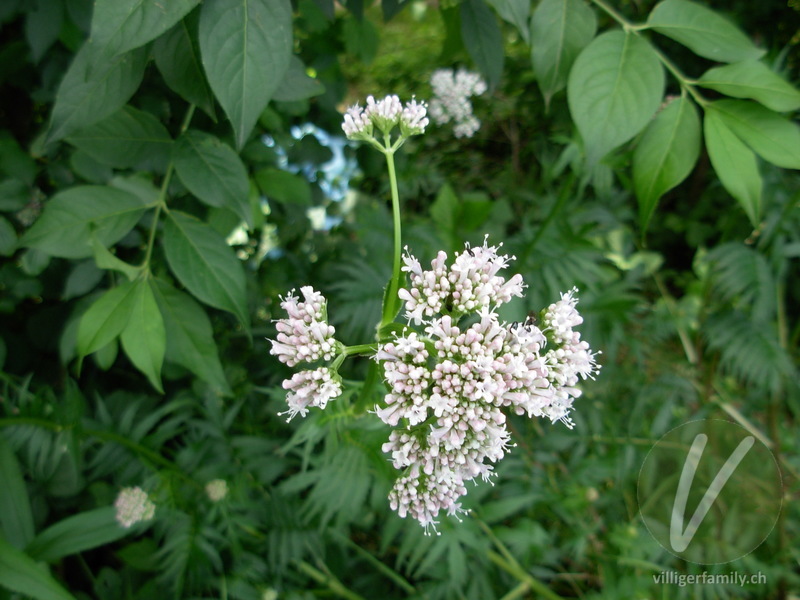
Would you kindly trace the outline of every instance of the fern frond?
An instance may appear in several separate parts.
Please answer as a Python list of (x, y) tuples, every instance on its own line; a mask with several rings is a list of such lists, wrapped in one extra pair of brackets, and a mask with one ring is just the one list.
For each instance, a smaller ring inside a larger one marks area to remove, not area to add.
[(735, 377), (745, 384), (757, 387), (771, 394), (785, 390), (790, 379), (796, 377), (797, 371), (790, 357), (784, 349), (780, 347), (774, 328), (753, 320), (739, 311), (730, 311), (712, 316), (701, 330), (710, 348), (719, 351), (722, 369)]
[(719, 246), (709, 253), (707, 259), (712, 266), (712, 276), (714, 288), (724, 300), (732, 303), (734, 307), (743, 310), (751, 310), (755, 321), (766, 321), (773, 317), (775, 309), (776, 288), (773, 273), (765, 256), (752, 248), (739, 243), (727, 243)]

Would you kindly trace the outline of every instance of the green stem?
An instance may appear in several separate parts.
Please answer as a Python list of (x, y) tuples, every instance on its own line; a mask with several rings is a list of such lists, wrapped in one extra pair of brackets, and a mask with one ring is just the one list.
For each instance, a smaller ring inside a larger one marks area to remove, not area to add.
[(563, 600), (561, 596), (552, 591), (543, 583), (536, 579), (522, 568), (505, 545), (497, 538), (491, 528), (482, 521), (476, 518), (476, 522), (492, 541), (499, 550), (499, 554), (491, 550), (488, 551), (488, 556), (491, 561), (529, 587), (531, 591), (549, 600)]
[(322, 585), (327, 586), (328, 590), (332, 593), (348, 600), (364, 600), (364, 598), (356, 593), (348, 589), (330, 572), (324, 573), (302, 560), (298, 565), (301, 571)]
[(692, 343), (688, 333), (678, 320), (678, 313), (677, 304), (669, 293), (664, 284), (662, 279), (658, 273), (654, 273), (653, 278), (664, 300), (668, 310), (673, 318), (678, 334), (686, 356), (689, 363), (693, 365), (697, 365), (699, 360), (697, 353)]
[(373, 353), (377, 351), (377, 344), (359, 344), (361, 345), (348, 346), (342, 351), (346, 356), (359, 355), (367, 355)]
[[(149, 273), (149, 266), (156, 235), (160, 214), (162, 210), (167, 210), (166, 200), (171, 179), (174, 169), (174, 162), (170, 160), (163, 180), (161, 185), (149, 234), (145, 257), (140, 268), (145, 273)], [(189, 126), (195, 110), (195, 105), (190, 103), (179, 130), (179, 135), (185, 133)]]
[(388, 293), (384, 307), (382, 319), (380, 327), (387, 325), (393, 321), (397, 313), (398, 293), (401, 274), (401, 260), (402, 244), (399, 195), (394, 160), (394, 148), (390, 147), (390, 138), (386, 135), (384, 152), (389, 173), (394, 227), (394, 242), (393, 271)]

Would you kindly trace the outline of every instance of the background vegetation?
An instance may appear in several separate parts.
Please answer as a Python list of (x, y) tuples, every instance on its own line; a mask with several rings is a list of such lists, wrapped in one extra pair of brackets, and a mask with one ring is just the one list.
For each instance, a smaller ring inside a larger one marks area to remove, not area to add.
[[(685, 2), (549, 0), (382, 1), (381, 5), (327, 0), (169, 0), (4, 0), (0, 6), (0, 360), (0, 598), (471, 598), (785, 598), (800, 595), (798, 384), (800, 213), (800, 130), (791, 119), (798, 106), (798, 22), (797, 2)], [(509, 305), (503, 318), (518, 321), (575, 285), (581, 289), (582, 336), (603, 352), (601, 377), (583, 387), (573, 430), (525, 419), (512, 422), (517, 446), (499, 467), (495, 485), (479, 484), (466, 497), (474, 515), (461, 523), (444, 520), (437, 538), (390, 512), (386, 498), (394, 472), (379, 448), (388, 433), (376, 418), (353, 409), (379, 400), (382, 387), (367, 359), (345, 364), (346, 396), (289, 426), (276, 414), (285, 404), (280, 382), (291, 372), (268, 354), (280, 295), (305, 284), (324, 291), (339, 338), (349, 344), (371, 342), (392, 267), (388, 182), (379, 155), (342, 141), (341, 110), (369, 94), (427, 97), (432, 70), (463, 65), (481, 71), (491, 87), (474, 105), (483, 126), (473, 139), (456, 140), (445, 126), (409, 142), (397, 157), (406, 241), (419, 258), (480, 241), (486, 233), (519, 258), (514, 266), (530, 285), (526, 301)], [(637, 514), (636, 479), (647, 450), (667, 430), (698, 417), (734, 420), (768, 440), (785, 476), (784, 511), (767, 542), (743, 560), (705, 570), (766, 574), (766, 585), (671, 587), (653, 584), (653, 573), (704, 571), (665, 552), (649, 535)], [(624, 84), (650, 78), (622, 95), (600, 88), (608, 120), (593, 117), (591, 80), (620, 47), (632, 43), (630, 72), (610, 64)], [(145, 487), (157, 505), (156, 518), (129, 531), (117, 526), (111, 506), (120, 487)], [(691, 16), (719, 35), (717, 56), (696, 39), (678, 39), (669, 32)], [(228, 482), (228, 497), (212, 503), (204, 485), (215, 478)], [(559, 12), (570, 17), (564, 30), (546, 26)], [(677, 98), (651, 120), (667, 94)]]

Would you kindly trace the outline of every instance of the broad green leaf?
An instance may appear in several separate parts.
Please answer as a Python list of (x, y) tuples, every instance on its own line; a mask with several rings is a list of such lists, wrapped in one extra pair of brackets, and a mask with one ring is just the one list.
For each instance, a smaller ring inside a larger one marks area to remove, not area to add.
[(459, 212), (459, 200), (451, 186), (447, 183), (440, 188), (435, 200), (431, 205), (430, 210), (430, 214), (437, 229), (445, 235), (445, 240), (449, 243), (455, 231), (456, 220)]
[(188, 295), (177, 290), (165, 282), (156, 279), (153, 291), (164, 322), (166, 333), (166, 358), (184, 367), (226, 395), (231, 393), (219, 359), (210, 321), (204, 310)]
[(0, 217), (0, 256), (11, 256), (15, 251), (17, 244), (17, 236), (14, 228), (9, 221), (2, 217)]
[(619, 31), (609, 31), (597, 37), (578, 56), (570, 73), (567, 90), (570, 111), (584, 142), (587, 160), (590, 165), (596, 163), (611, 150), (635, 136), (645, 127), (660, 105), (663, 96), (664, 74), (660, 61), (648, 42), (636, 34)]
[(99, 45), (107, 45), (111, 54), (119, 54), (139, 47), (156, 38), (169, 29), (199, 3), (199, 0), (95, 0), (91, 28), (91, 39)]
[(700, 119), (692, 102), (687, 97), (681, 97), (671, 103), (658, 114), (645, 130), (635, 149), (633, 157), (633, 174), (635, 191), (639, 203), (641, 228), (646, 230), (659, 198), (686, 178), (696, 163), (700, 151), (701, 137)]
[(20, 181), (15, 179), (9, 179), (0, 183), (0, 211), (17, 211), (23, 209), (27, 204), (31, 197), (30, 189), (27, 185)]
[(307, 206), (311, 205), (311, 190), (308, 182), (301, 176), (276, 168), (268, 167), (255, 173), (254, 178), (260, 190), (268, 199), (290, 204), (296, 204)]
[(78, 357), (81, 358), (100, 349), (119, 336), (129, 323), (134, 306), (135, 293), (137, 288), (135, 282), (125, 282), (120, 285), (109, 290), (93, 303), (82, 316), (78, 327), (77, 342)]
[(97, 268), (93, 260), (84, 260), (75, 264), (66, 280), (61, 298), (63, 300), (68, 300), (86, 295), (94, 289), (100, 282), (104, 275), (103, 271)]
[(279, 101), (292, 101), (303, 100), (324, 93), (325, 88), (318, 80), (311, 77), (306, 74), (305, 66), (298, 57), (292, 56), (288, 69), (280, 85), (273, 95), (273, 99)]
[(153, 55), (158, 69), (169, 87), (189, 102), (197, 105), (216, 121), (213, 95), (207, 81), (203, 68), (196, 34), (197, 28), (198, 12), (194, 11), (176, 25), (169, 31), (157, 39), (153, 46)]
[(716, 112), (728, 128), (732, 131), (754, 151), (765, 160), (780, 167), (792, 169), (800, 169), (800, 127), (792, 121), (756, 103), (742, 100), (721, 100), (712, 103), (706, 110)]
[(163, 320), (153, 293), (150, 281), (144, 279), (140, 279), (135, 282), (135, 289), (132, 295), (130, 317), (120, 336), (122, 347), (129, 359), (148, 379), (159, 392), (163, 393), (163, 388), (161, 382), (161, 370), (164, 358), (166, 345), (166, 335)]
[(210, 206), (229, 208), (237, 214), (252, 228), (253, 223), (248, 194), (249, 186), (246, 168), (234, 150), (213, 136), (199, 131), (190, 130), (180, 137), (175, 144), (173, 159), (176, 171), (181, 180), (193, 195)]
[(36, 600), (75, 600), (49, 573), (46, 568), (38, 564), (30, 557), (12, 546), (0, 536), (0, 585), (10, 590)]
[(20, 466), (13, 451), (4, 439), (0, 436), (0, 488), (2, 492), (0, 496), (0, 538), (4, 538), (12, 545), (18, 549), (23, 549), (34, 536), (34, 524), (28, 494)]
[(12, 135), (7, 131), (0, 131), (0, 171), (10, 178), (23, 182), (29, 186), (33, 185), (36, 176), (37, 168), (36, 163), (29, 153), (21, 149), (19, 145)]
[(75, 132), (67, 138), (68, 142), (85, 152), (99, 162), (117, 168), (127, 168), (138, 166), (148, 169), (153, 168), (163, 170), (168, 160), (172, 141), (165, 127), (150, 113), (126, 106), (109, 117), (93, 125)]
[(84, 258), (92, 255), (90, 241), (92, 233), (105, 247), (114, 244), (131, 230), (147, 208), (139, 198), (125, 191), (105, 186), (78, 186), (59, 193), (47, 202), (41, 215), (33, 225), (21, 238), (20, 245), (35, 248), (54, 256), (66, 258)]
[(233, 126), (237, 145), (241, 149), (259, 116), (278, 87), (288, 67), (292, 51), (292, 10), (289, 0), (207, 0), (201, 7), (199, 27), (199, 43), (204, 67), (210, 86)]
[(37, 64), (46, 52), (58, 38), (63, 25), (64, 15), (63, 0), (38, 0), (35, 4), (35, 8), (27, 13), (25, 23), (25, 37), (31, 49), (33, 61)]
[(532, 62), (538, 85), (548, 106), (553, 95), (565, 87), (570, 70), (579, 53), (594, 37), (597, 27), (597, 21), (594, 11), (582, 0), (542, 0), (534, 12), (531, 23)]
[(107, 371), (112, 367), (118, 355), (119, 349), (119, 344), (116, 338), (92, 354), (92, 358), (100, 370)]
[(115, 509), (111, 507), (103, 507), (68, 517), (47, 528), (36, 536), (30, 543), (26, 549), (26, 553), (37, 561), (54, 562), (64, 557), (105, 545), (125, 537), (130, 532), (118, 523), (115, 518)]
[(704, 121), (704, 130), (706, 145), (711, 162), (724, 187), (739, 203), (744, 210), (753, 226), (757, 227), (760, 221), (762, 185), (762, 179), (758, 168), (756, 156), (728, 127), (716, 110), (706, 110)]
[(104, 245), (97, 240), (95, 236), (92, 236), (91, 244), (96, 266), (101, 269), (118, 271), (125, 275), (129, 281), (135, 280), (141, 272), (142, 268), (133, 266), (123, 261), (110, 252)]
[(720, 62), (735, 62), (758, 58), (763, 55), (764, 51), (756, 47), (740, 29), (718, 13), (700, 4), (686, 0), (666, 0), (657, 4), (651, 12), (647, 22), (648, 27), (684, 45), (700, 56)]
[(164, 233), (164, 245), (166, 257), (171, 269), (181, 283), (199, 300), (211, 306), (229, 311), (236, 315), (245, 327), (249, 326), (246, 300), (245, 277), (243, 267), (223, 238), (209, 226), (192, 216), (172, 209), (166, 222)]
[(492, 88), (496, 87), (502, 74), (504, 59), (504, 51), (502, 34), (494, 14), (483, 0), (464, 0), (460, 5), (461, 27), (462, 38), (467, 51)]
[(111, 115), (124, 106), (138, 88), (143, 76), (147, 60), (147, 50), (143, 48), (112, 57), (105, 49), (87, 41), (75, 56), (58, 89), (47, 135), (47, 144), (65, 137), (78, 130), (98, 122)]
[(529, 23), (530, 11), (530, 0), (488, 0), (489, 4), (495, 9), (502, 19), (516, 27), (526, 44), (530, 42), (530, 27)]
[(750, 60), (713, 68), (704, 73), (698, 81), (699, 85), (733, 97), (754, 99), (770, 109), (780, 112), (792, 111), (800, 108), (800, 91), (760, 61)]

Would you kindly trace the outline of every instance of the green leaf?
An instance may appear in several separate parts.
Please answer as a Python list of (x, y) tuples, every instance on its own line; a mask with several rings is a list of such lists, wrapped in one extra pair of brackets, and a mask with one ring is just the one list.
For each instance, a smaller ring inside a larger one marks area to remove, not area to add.
[(639, 204), (641, 228), (646, 230), (659, 198), (686, 178), (694, 166), (699, 156), (701, 140), (701, 128), (699, 116), (692, 102), (687, 97), (681, 97), (671, 103), (661, 111), (645, 130), (635, 149), (633, 157), (633, 170), (634, 186)]
[(758, 58), (763, 55), (764, 51), (756, 47), (741, 30), (721, 15), (705, 6), (686, 0), (665, 0), (654, 7), (647, 21), (648, 27), (684, 45), (700, 56), (720, 62), (735, 62)]
[(800, 107), (800, 91), (781, 77), (760, 61), (750, 60), (710, 69), (699, 78), (698, 83), (701, 87), (709, 88), (732, 97), (753, 99), (773, 110), (780, 112), (794, 111)]
[(705, 111), (704, 130), (707, 149), (712, 164), (724, 187), (739, 203), (744, 210), (753, 226), (757, 227), (760, 221), (762, 185), (762, 179), (758, 169), (756, 156), (728, 127), (720, 115), (714, 109)]
[(295, 101), (302, 100), (325, 93), (325, 87), (317, 80), (307, 75), (305, 67), (301, 60), (297, 56), (292, 56), (289, 65), (289, 67), (280, 85), (273, 95), (273, 99), (279, 101)]
[(96, 266), (93, 260), (85, 260), (75, 264), (66, 280), (61, 298), (67, 300), (86, 295), (96, 287), (100, 282), (104, 275), (103, 271)]
[(81, 318), (78, 329), (77, 342), (78, 355), (80, 359), (102, 348), (119, 336), (128, 324), (133, 308), (136, 286), (135, 282), (125, 282), (120, 285), (107, 291), (88, 308)]
[(531, 23), (532, 62), (538, 85), (548, 106), (553, 95), (565, 87), (570, 70), (580, 52), (594, 37), (597, 27), (597, 20), (594, 11), (582, 0), (542, 0), (534, 12)]
[(110, 252), (103, 244), (99, 242), (95, 236), (92, 236), (91, 244), (96, 266), (102, 269), (118, 271), (125, 275), (129, 281), (135, 280), (141, 272), (142, 268), (131, 265), (123, 261)]
[(19, 549), (23, 549), (34, 536), (34, 524), (27, 490), (19, 464), (13, 451), (4, 439), (0, 436), (0, 488), (2, 492), (0, 500), (0, 538), (6, 539), (10, 544)]
[(619, 31), (609, 31), (597, 37), (579, 55), (570, 73), (567, 91), (570, 111), (584, 141), (587, 161), (591, 165), (597, 162), (611, 150), (635, 136), (649, 121), (661, 104), (664, 86), (664, 75), (661, 63), (649, 43), (636, 34)]
[(51, 577), (47, 570), (38, 564), (31, 558), (0, 538), (0, 585), (10, 590), (38, 600), (76, 600), (56, 580)]
[(91, 156), (100, 163), (121, 169), (139, 166), (144, 169), (159, 168), (163, 171), (168, 160), (172, 141), (165, 127), (150, 113), (126, 106), (109, 117), (89, 127), (81, 129), (68, 137), (67, 141)]
[(29, 187), (21, 181), (14, 179), (9, 179), (0, 183), (0, 211), (17, 211), (22, 209), (27, 205), (31, 195)]
[(0, 216), (0, 256), (11, 256), (15, 251), (17, 244), (17, 236), (14, 227), (4, 218)]
[(739, 100), (720, 100), (710, 104), (706, 110), (716, 112), (728, 128), (732, 131), (754, 151), (765, 160), (780, 167), (792, 169), (800, 169), (800, 127), (792, 121), (754, 102)]
[(243, 267), (223, 238), (209, 226), (192, 216), (172, 209), (166, 222), (164, 233), (164, 245), (166, 257), (171, 269), (181, 283), (199, 300), (211, 306), (229, 311), (238, 317), (245, 327), (249, 327), (246, 299), (245, 278)]
[(163, 319), (166, 331), (166, 358), (184, 367), (220, 391), (224, 396), (232, 393), (226, 379), (219, 359), (210, 321), (204, 310), (190, 296), (175, 289), (164, 281), (156, 280), (153, 291)]
[(64, 8), (62, 0), (39, 0), (35, 4), (35, 8), (27, 13), (25, 23), (25, 37), (30, 47), (34, 63), (38, 63), (46, 52), (58, 38), (64, 21)]
[(292, 51), (292, 9), (288, 0), (208, 0), (202, 4), (199, 25), (199, 43), (204, 67), (210, 86), (232, 124), (238, 148), (242, 147), (258, 118), (279, 85), (288, 67)]
[(498, 84), (503, 71), (504, 55), (503, 38), (495, 16), (483, 0), (464, 0), (460, 5), (461, 27), (462, 38), (467, 51), (492, 88)]
[(125, 191), (105, 186), (78, 186), (59, 193), (47, 202), (41, 215), (34, 224), (21, 238), (20, 245), (36, 248), (51, 255), (66, 258), (80, 258), (92, 256), (90, 241), (92, 233), (105, 247), (114, 244), (131, 230), (147, 208), (139, 198)]
[(311, 206), (311, 190), (308, 182), (301, 176), (276, 168), (268, 167), (255, 173), (254, 178), (261, 192), (269, 199), (284, 203)]
[(18, 180), (24, 183), (28, 186), (32, 186), (36, 177), (37, 167), (35, 162), (28, 152), (22, 150), (17, 142), (7, 130), (0, 133), (0, 170), (10, 178)]
[(230, 208), (252, 227), (253, 223), (249, 200), (249, 185), (246, 168), (234, 150), (213, 136), (199, 131), (190, 130), (178, 139), (175, 145), (173, 158), (176, 171), (181, 180), (193, 195), (210, 206)]
[(169, 31), (157, 39), (153, 46), (153, 55), (157, 67), (168, 86), (186, 100), (198, 106), (216, 121), (213, 95), (203, 70), (196, 33), (197, 29), (198, 14), (196, 10), (178, 23)]
[(112, 57), (105, 49), (87, 41), (75, 56), (60, 85), (56, 97), (46, 141), (51, 143), (69, 135), (80, 129), (98, 122), (111, 115), (124, 106), (138, 88), (143, 77), (147, 59), (147, 50), (143, 48)]
[(430, 215), (438, 230), (445, 235), (445, 239), (448, 243), (452, 241), (451, 238), (455, 231), (456, 220), (459, 212), (459, 200), (451, 186), (446, 182), (440, 189), (435, 200), (431, 205), (430, 210)]
[(164, 358), (166, 345), (166, 336), (164, 323), (152, 290), (150, 282), (144, 279), (140, 279), (135, 282), (135, 289), (132, 295), (130, 316), (127, 324), (121, 333), (120, 337), (123, 349), (130, 360), (148, 379), (159, 392), (163, 393), (163, 388), (161, 382), (161, 370)]
[(530, 0), (488, 0), (489, 4), (492, 6), (502, 19), (516, 27), (526, 44), (530, 44), (530, 35), (531, 31), (529, 26), (530, 4)]
[(107, 45), (111, 54), (119, 54), (139, 47), (156, 38), (169, 29), (199, 3), (198, 0), (105, 0), (95, 0), (91, 28), (91, 38), (97, 45)]
[(26, 553), (36, 560), (47, 562), (54, 562), (64, 557), (105, 545), (125, 537), (130, 531), (119, 525), (115, 518), (115, 509), (111, 507), (103, 507), (65, 518), (40, 533), (30, 543), (26, 549)]

